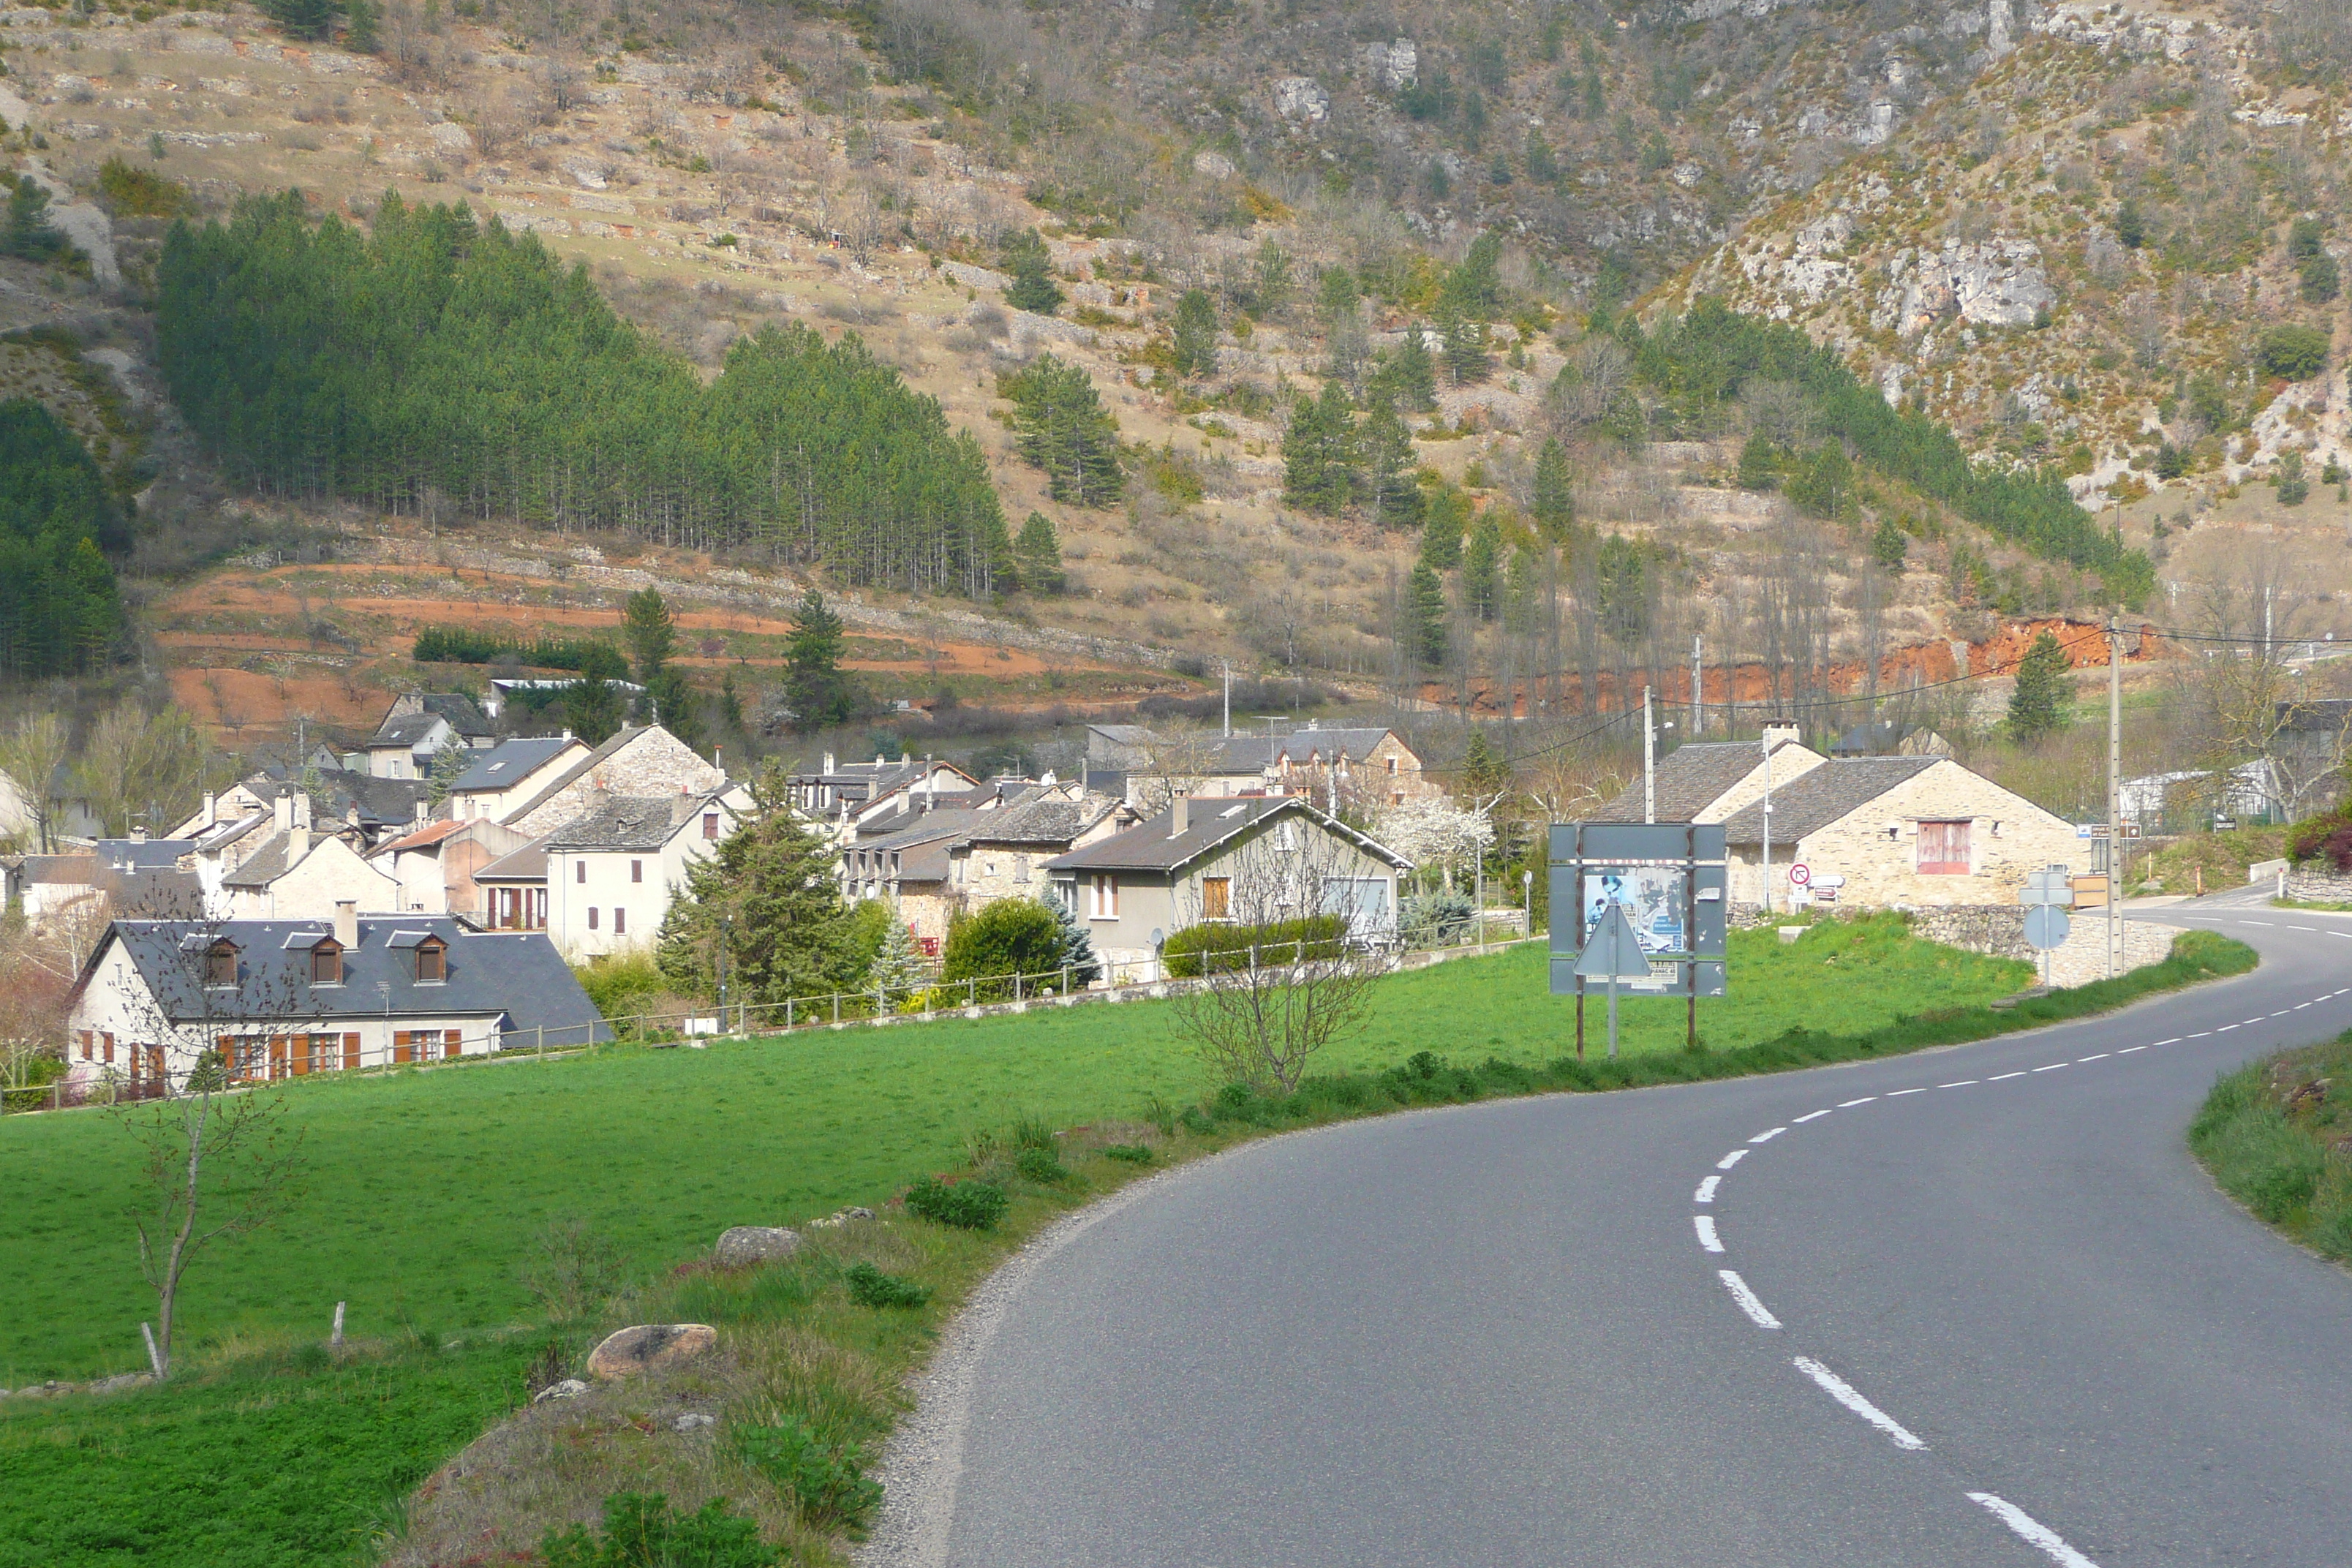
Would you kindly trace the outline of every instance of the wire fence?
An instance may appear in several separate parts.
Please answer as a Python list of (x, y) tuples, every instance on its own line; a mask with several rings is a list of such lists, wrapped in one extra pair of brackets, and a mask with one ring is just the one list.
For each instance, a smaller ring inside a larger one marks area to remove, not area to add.
[[(31, 1083), (22, 1066), (0, 1076), (0, 1111), (16, 1113), (132, 1103), (205, 1089), (230, 1090), (282, 1081), (471, 1061), (553, 1059), (614, 1045), (694, 1045), (716, 1037), (782, 1035), (987, 1012), (1166, 995), (1206, 982), (1158, 957), (948, 980), (934, 972), (908, 983), (791, 996), (780, 1001), (692, 1005), (571, 1024), (506, 1029), (457, 1026), (401, 1030), (347, 1028), (344, 1020), (223, 1020), (187, 1026), (186, 1036), (215, 1042), (199, 1051), (182, 1050), (194, 1063), (173, 1070), (163, 1052), (151, 1045), (123, 1044), (120, 1061), (68, 1061), (64, 1076)], [(1351, 955), (1385, 969), (1405, 968), (1415, 956), (1487, 952), (1527, 940), (1523, 910), (1489, 909), (1483, 919), (1463, 918), (1369, 942), (1341, 942), (1327, 935), (1215, 948), (1191, 956), (1216, 975), (1282, 969)]]

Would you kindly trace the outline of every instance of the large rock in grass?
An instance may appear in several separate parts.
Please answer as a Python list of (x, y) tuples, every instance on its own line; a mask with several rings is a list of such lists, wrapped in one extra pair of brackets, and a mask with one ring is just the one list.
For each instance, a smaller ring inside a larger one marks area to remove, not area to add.
[(607, 1381), (620, 1380), (650, 1372), (665, 1371), (702, 1355), (715, 1344), (716, 1330), (705, 1324), (635, 1325), (617, 1331), (601, 1342), (589, 1358), (587, 1368), (592, 1376)]
[(715, 1248), (716, 1260), (723, 1267), (739, 1267), (791, 1258), (800, 1247), (801, 1237), (789, 1227), (736, 1226), (724, 1231)]

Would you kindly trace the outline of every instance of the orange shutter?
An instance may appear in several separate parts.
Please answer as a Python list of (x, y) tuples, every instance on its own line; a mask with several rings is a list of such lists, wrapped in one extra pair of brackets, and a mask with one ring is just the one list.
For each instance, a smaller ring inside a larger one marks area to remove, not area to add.
[(357, 1069), (361, 1064), (361, 1035), (356, 1032), (350, 1032), (343, 1035), (343, 1065), (346, 1069)]
[(444, 1055), (447, 1058), (457, 1058), (463, 1054), (463, 1045), (461, 1030), (450, 1029), (444, 1034)]
[(115, 1060), (115, 1036), (110, 1032), (105, 1032), (100, 1035), (100, 1039), (103, 1063), (112, 1065)]
[(80, 1048), (80, 1058), (84, 1061), (92, 1060), (94, 1034), (89, 1030), (79, 1031), (79, 1041)]
[(394, 1060), (395, 1064), (407, 1063), (413, 1059), (412, 1035), (405, 1031), (396, 1031), (394, 1037)]
[(313, 1036), (306, 1033), (294, 1036), (293, 1047), (289, 1064), (291, 1073), (296, 1076), (305, 1076), (310, 1071)]

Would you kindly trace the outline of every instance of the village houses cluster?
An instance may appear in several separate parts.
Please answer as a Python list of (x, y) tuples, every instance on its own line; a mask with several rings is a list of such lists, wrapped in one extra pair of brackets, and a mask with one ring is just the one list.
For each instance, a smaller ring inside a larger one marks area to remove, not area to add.
[[(568, 734), (510, 737), (467, 696), (401, 696), (364, 747), (341, 754), (323, 747), (243, 779), (160, 835), (92, 838), (6, 862), (9, 897), (33, 923), (67, 930), (86, 952), (68, 1042), (71, 1074), (156, 1093), (215, 1051), (231, 1080), (273, 1079), (593, 1039), (604, 1026), (571, 966), (652, 946), (695, 861), (713, 853), (755, 810), (751, 789), (656, 725), (628, 727), (596, 747)], [(1092, 725), (1078, 777), (978, 777), (947, 762), (908, 755), (822, 763), (786, 778), (784, 804), (835, 847), (845, 898), (885, 901), (926, 957), (939, 957), (952, 922), (1006, 898), (1056, 899), (1084, 924), (1109, 974), (1152, 978), (1171, 933), (1200, 922), (1339, 912), (1361, 940), (1393, 940), (1412, 860), (1349, 823), (1401, 822), (1415, 808), (1444, 809), (1446, 793), (1404, 738), (1387, 727), (1300, 728), (1264, 734), (1161, 734), (1138, 725)], [(1855, 733), (1824, 756), (1776, 730), (1762, 742), (1685, 743), (1596, 818), (1724, 823), (1731, 847), (1733, 908), (1756, 909), (1791, 863), (1809, 864), (1811, 899), (1859, 907), (2012, 907), (2027, 871), (2086, 858), (2074, 826), (1957, 763), (1932, 735)], [(1292, 882), (1311, 860), (1317, 909), (1253, 899), (1253, 883)]]

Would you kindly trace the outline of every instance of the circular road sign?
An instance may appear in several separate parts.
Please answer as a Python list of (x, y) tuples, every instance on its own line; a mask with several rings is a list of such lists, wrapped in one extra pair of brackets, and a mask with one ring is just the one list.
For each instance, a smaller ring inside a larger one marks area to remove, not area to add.
[(2057, 905), (2037, 905), (2028, 909), (2024, 918), (2024, 935), (2029, 945), (2037, 950), (2048, 950), (2063, 944), (2068, 936), (2070, 923), (2066, 910)]
[(1794, 886), (1802, 887), (1810, 884), (1811, 877), (1809, 866), (1801, 862), (1791, 864), (1788, 873), (1789, 881)]

